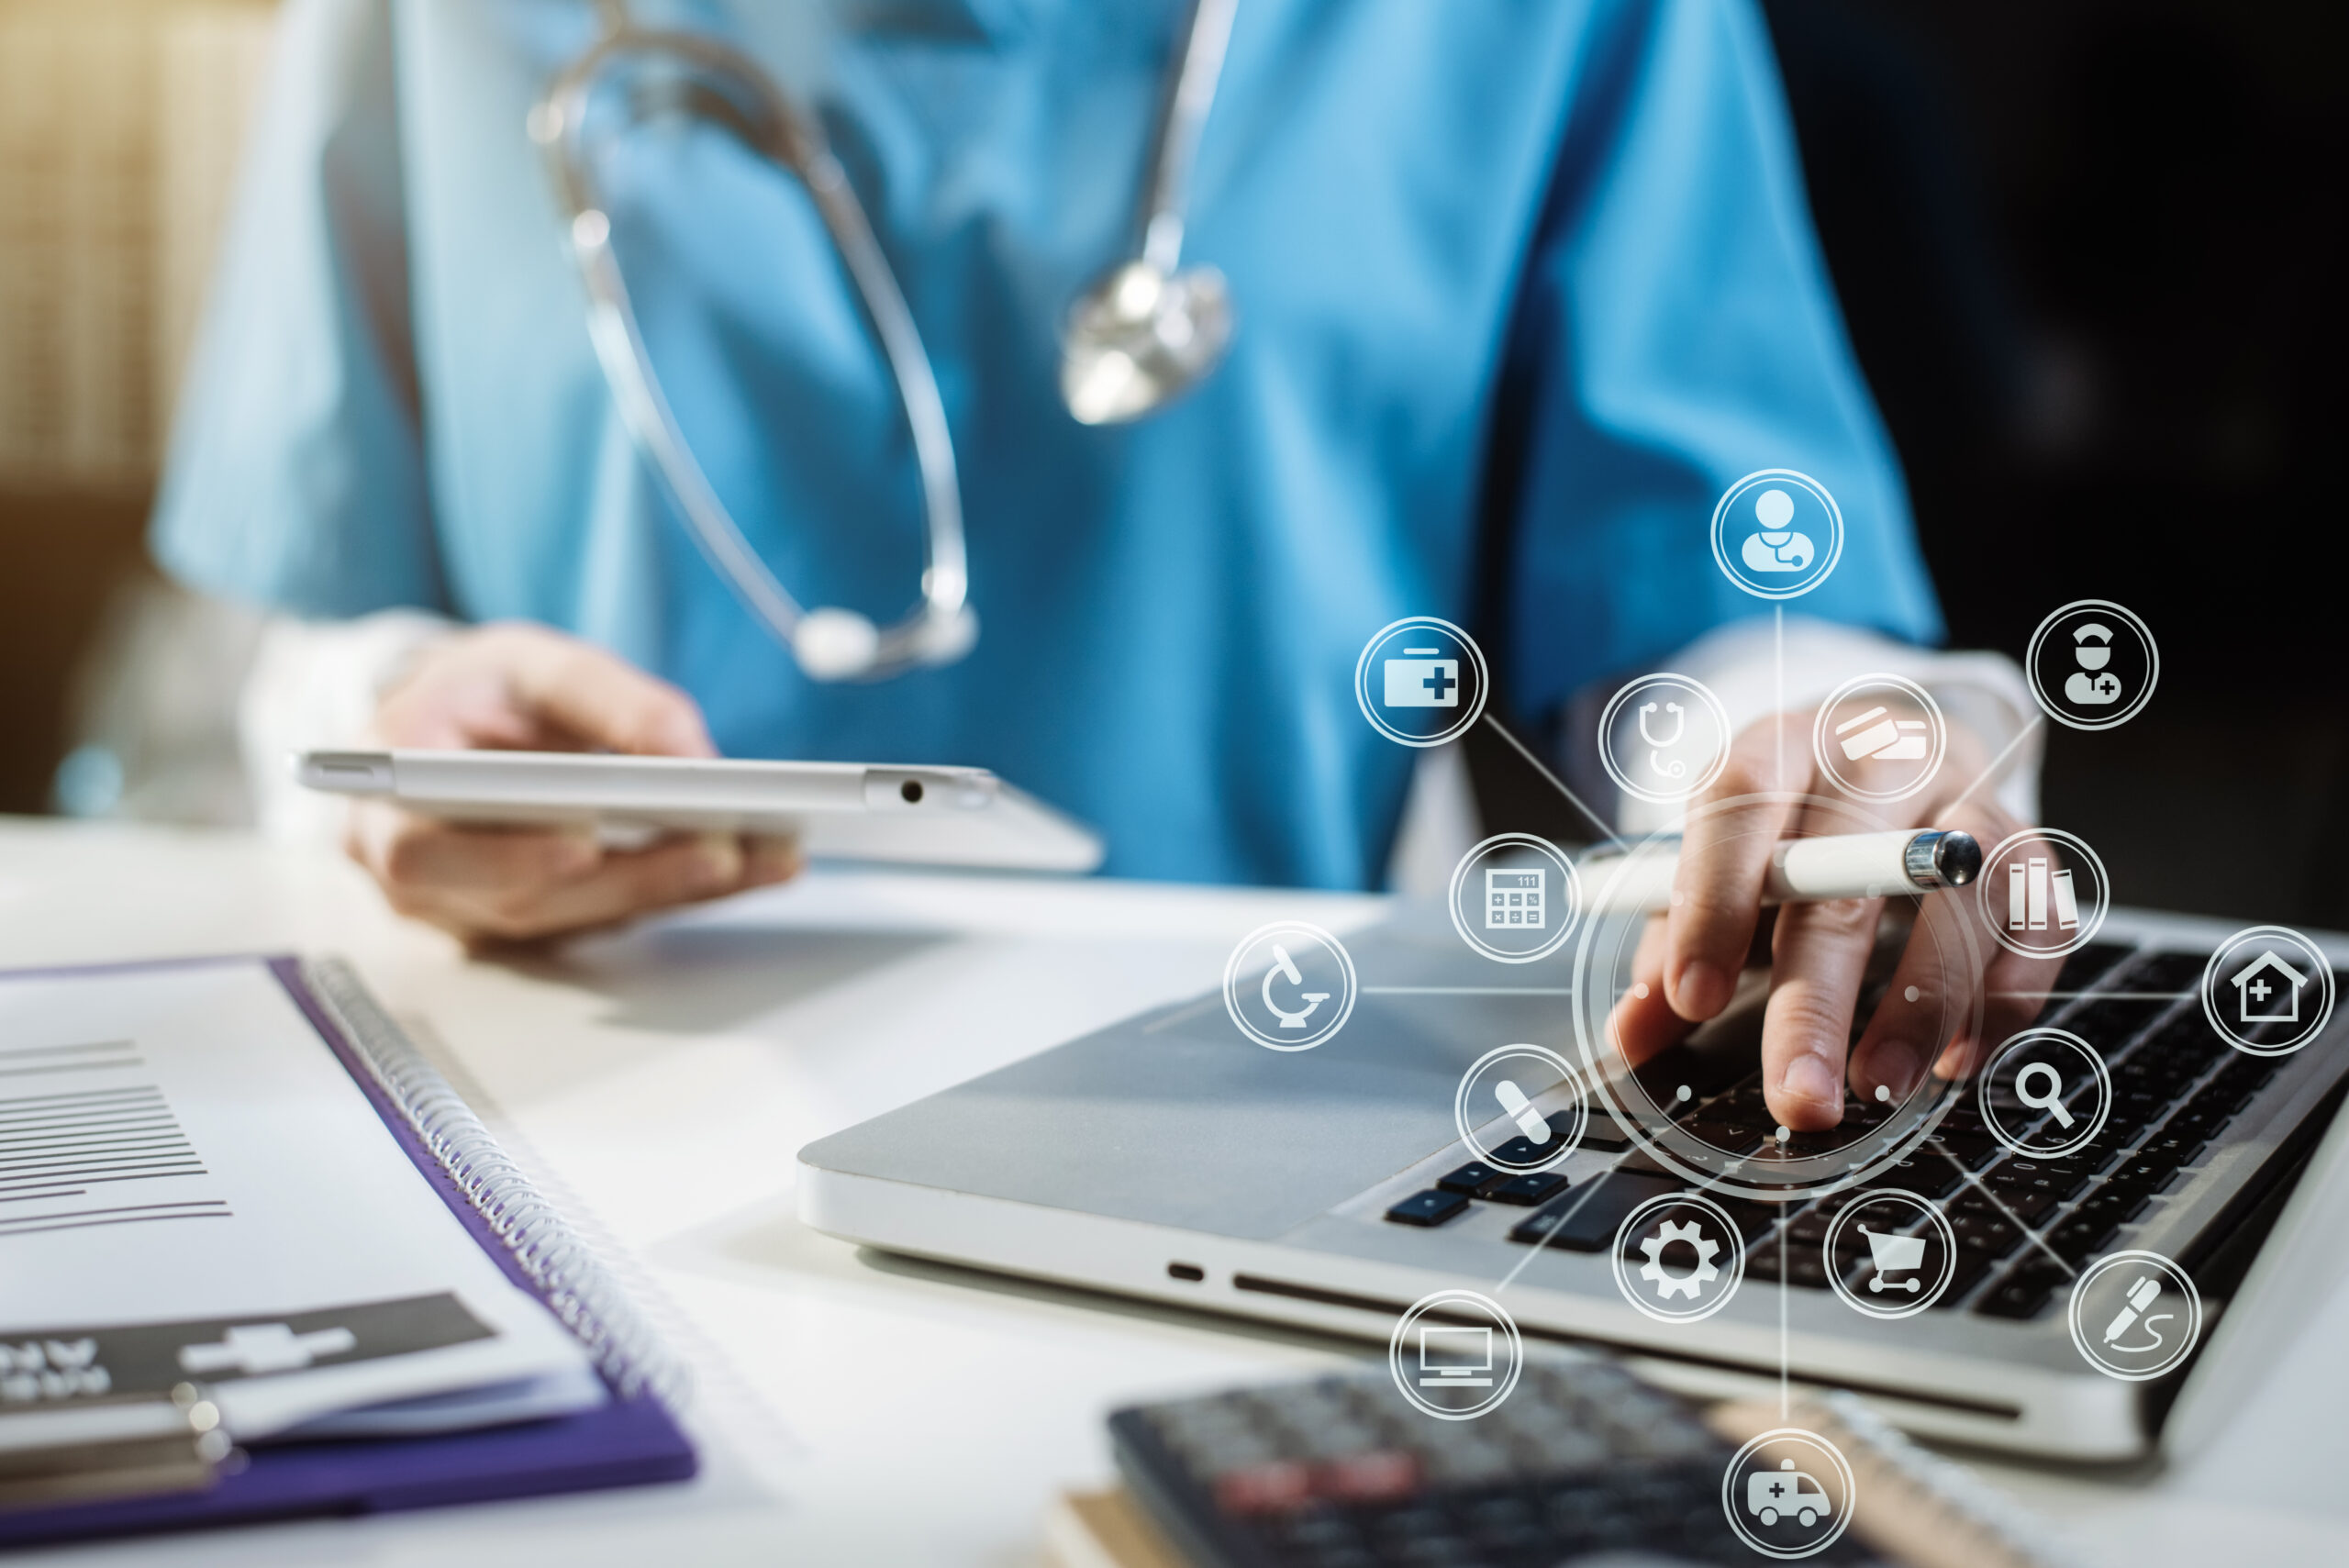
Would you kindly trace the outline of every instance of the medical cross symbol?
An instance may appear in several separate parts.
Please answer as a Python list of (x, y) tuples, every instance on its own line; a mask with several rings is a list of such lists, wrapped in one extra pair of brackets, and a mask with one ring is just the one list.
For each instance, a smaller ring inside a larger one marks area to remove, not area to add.
[(1439, 665), (1425, 677), (1421, 684), (1427, 687), (1439, 703), (1442, 701), (1449, 688), (1459, 684), (1456, 678), (1446, 673), (1443, 668)]
[(1786, 1490), (1783, 1483), (1774, 1481), (1768, 1488), (1768, 1492), (1774, 1499), (1784, 1495)]
[(2262, 978), (2254, 982), (2246, 988), (2250, 996), (2255, 1000), (2264, 1002), (2271, 993), (2272, 987)]
[(317, 1358), (343, 1353), (355, 1348), (356, 1338), (349, 1329), (338, 1327), (297, 1334), (287, 1323), (231, 1326), (217, 1342), (182, 1346), (177, 1355), (183, 1371), (198, 1375), (239, 1372), (249, 1375), (298, 1370), (310, 1366)]

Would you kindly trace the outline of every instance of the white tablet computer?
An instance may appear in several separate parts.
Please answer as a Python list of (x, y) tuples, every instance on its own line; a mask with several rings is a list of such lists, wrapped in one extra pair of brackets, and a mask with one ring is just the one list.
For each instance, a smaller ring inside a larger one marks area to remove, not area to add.
[(451, 819), (515, 824), (593, 822), (626, 829), (727, 829), (795, 834), (810, 858), (1074, 873), (1091, 872), (1103, 859), (1102, 840), (1086, 827), (977, 768), (692, 759), (529, 751), (396, 750), (306, 751), (294, 758), (297, 779), (308, 788), (337, 794), (386, 798), (419, 813)]

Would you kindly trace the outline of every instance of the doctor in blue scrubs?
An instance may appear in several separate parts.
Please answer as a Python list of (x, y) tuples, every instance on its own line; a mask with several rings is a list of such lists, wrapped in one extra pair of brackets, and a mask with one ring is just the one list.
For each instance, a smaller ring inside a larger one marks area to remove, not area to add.
[[(1241, 0), (1193, 176), (1183, 252), (1227, 279), (1238, 328), (1213, 373), (1146, 420), (1088, 426), (1062, 401), (1060, 334), (1074, 301), (1133, 247), (1136, 202), (1190, 8), (1183, 0), (633, 0), (632, 23), (718, 37), (758, 61), (823, 123), (929, 349), (958, 462), (978, 637), (965, 658), (875, 683), (813, 680), (697, 550), (631, 439), (589, 339), (584, 289), (530, 110), (608, 18), (587, 0), (293, 0), (175, 443), (153, 543), (180, 579), (284, 615), (308, 678), (343, 672), (382, 741), (983, 764), (1101, 828), (1114, 875), (1355, 888), (1377, 885), (1402, 815), (1413, 757), (1360, 720), (1351, 671), (1367, 637), (1400, 616), (1473, 617), (1511, 710), (1545, 724), (1585, 685), (1649, 667), (1757, 606), (1714, 565), (1705, 530), (1714, 501), (1741, 474), (1773, 466), (1813, 474), (1840, 500), (1849, 543), (1805, 615), (1915, 646), (1941, 631), (1889, 444), (1854, 363), (1809, 219), (1766, 29), (1747, 0)], [(639, 128), (600, 165), (611, 242), (666, 395), (711, 485), (759, 555), (800, 600), (895, 619), (920, 580), (925, 512), (898, 392), (804, 186), (705, 124)], [(559, 832), (436, 827), (377, 806), (355, 815), (348, 841), (400, 907), (471, 937), (529, 937), (586, 927), (789, 874), (788, 847), (692, 838), (626, 854)], [(1781, 916), (1770, 1054), (1773, 1106), (1795, 1128), (1833, 1121), (1869, 907)], [(1696, 855), (1656, 970), (1658, 1038), (1720, 1011), (1755, 929), (1762, 868), (1726, 848)], [(1721, 788), (1809, 787), (1807, 745), (1787, 763), (1749, 736)], [(1885, 1040), (1849, 1068), (1862, 1090), (1930, 1065)]]

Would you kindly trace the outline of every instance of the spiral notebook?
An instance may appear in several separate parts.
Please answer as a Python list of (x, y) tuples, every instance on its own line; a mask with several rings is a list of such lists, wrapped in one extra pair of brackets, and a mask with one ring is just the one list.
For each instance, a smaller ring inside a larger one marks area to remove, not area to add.
[(613, 1282), (344, 963), (258, 957), (0, 974), (0, 1456), (95, 1454), (159, 1416), (195, 1432), (197, 1462), (154, 1468), (161, 1489), (76, 1501), (72, 1466), (56, 1459), (0, 1517), (0, 1544), (313, 1513), (355, 1513), (687, 1478), (696, 1462), (670, 1409), (680, 1378)]

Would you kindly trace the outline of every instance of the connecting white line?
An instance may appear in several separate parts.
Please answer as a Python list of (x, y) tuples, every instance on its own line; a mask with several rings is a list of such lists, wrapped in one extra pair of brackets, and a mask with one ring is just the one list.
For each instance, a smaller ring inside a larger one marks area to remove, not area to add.
[(1946, 1148), (1936, 1144), (1937, 1151), (1956, 1168), (1963, 1181), (1979, 1192), (2031, 1241), (2055, 1262), (2073, 1281), (2079, 1279), (2078, 1272), (2039, 1234), (2025, 1224), (1988, 1189)]
[(1785, 680), (1784, 673), (1784, 605), (1774, 605), (1774, 702), (1772, 709), (1775, 750), (1774, 778), (1782, 783), (1785, 779), (1784, 741)]
[(1628, 848), (1606, 819), (1597, 813), (1572, 790), (1530, 749), (1486, 710), (1479, 721), (1488, 726), (1533, 767), (1537, 773), (1598, 828), (1603, 841)]
[(2117, 991), (2097, 992), (2067, 991), (1992, 991), (1985, 994), (1987, 997), (2002, 999), (2065, 1000), (2092, 995), (2099, 999), (2130, 1000), (2175, 1000), (2198, 994)]
[(2009, 757), (2043, 726), (2043, 717), (2035, 715), (2017, 735), (1971, 784), (1943, 808), (1943, 816), (1946, 817), (1984, 784), (1994, 778)]
[(1788, 1279), (1788, 1255), (1791, 1237), (1788, 1223), (1783, 1217), (1778, 1223), (1776, 1243), (1779, 1255), (1780, 1289), (1779, 1307), (1779, 1340), (1781, 1380), (1781, 1421), (1790, 1420), (1790, 1345), (1787, 1305), (1790, 1290)]
[(1526, 1256), (1496, 1285), (1495, 1296), (1507, 1289), (1532, 1261), (1537, 1254), (1575, 1215), (1603, 1182), (1603, 1175), (1584, 1182), (1581, 1195), (1561, 1212), (1553, 1225), (1528, 1251)]
[(1574, 987), (1486, 986), (1361, 986), (1360, 995), (1385, 995), (1573, 996), (1575, 993)]

